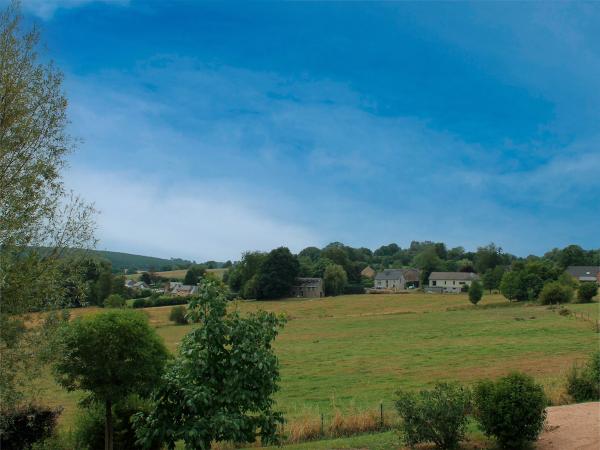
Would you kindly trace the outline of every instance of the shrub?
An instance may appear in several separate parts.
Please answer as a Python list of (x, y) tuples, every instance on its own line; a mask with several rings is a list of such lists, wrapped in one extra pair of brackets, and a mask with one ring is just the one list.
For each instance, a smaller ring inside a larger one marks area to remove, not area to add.
[[(142, 447), (136, 444), (136, 440), (135, 431), (132, 424), (131, 419), (134, 414), (141, 413), (148, 413), (150, 409), (149, 403), (140, 399), (134, 395), (121, 402), (113, 406), (114, 450), (120, 450), (141, 449)], [(83, 409), (77, 417), (74, 429), (74, 433), (73, 439), (77, 448), (89, 450), (105, 450), (105, 425), (104, 410), (100, 405), (92, 403), (89, 407)], [(149, 448), (157, 450), (161, 448), (161, 442), (153, 442)]]
[(365, 293), (365, 289), (363, 285), (361, 284), (349, 284), (345, 286), (343, 290), (343, 294), (348, 295), (360, 294), (364, 294)]
[(556, 281), (552, 281), (545, 284), (539, 296), (540, 303), (545, 305), (550, 304), (557, 304), (566, 303), (570, 302), (573, 296), (573, 290), (568, 286)]
[(52, 435), (56, 427), (58, 417), (62, 410), (31, 404), (7, 411), (3, 410), (0, 420), (2, 427), (0, 431), (0, 448), (4, 450), (19, 450), (28, 448), (35, 443), (42, 441)]
[(476, 280), (474, 281), (473, 281), (471, 286), (468, 292), (470, 302), (475, 305), (480, 301), (483, 295), (483, 288), (480, 282)]
[(581, 402), (595, 400), (600, 400), (600, 351), (596, 351), (586, 365), (582, 368), (573, 367), (567, 378), (567, 393), (577, 402)]
[(460, 441), (465, 435), (467, 423), (467, 416), (471, 408), (471, 396), (469, 390), (456, 384), (440, 383), (431, 390), (422, 390), (418, 394), (407, 392), (400, 392), (395, 403), (396, 408), (401, 418), (400, 431), (403, 440), (410, 448), (420, 443), (433, 442), (440, 449), (452, 449), (457, 448)]
[(189, 300), (189, 298), (181, 297), (171, 297), (161, 296), (152, 302), (151, 306), (167, 306), (187, 304)]
[(145, 299), (141, 298), (138, 299), (135, 299), (132, 304), (132, 307), (135, 308), (144, 308), (148, 306), (150, 302)]
[(111, 295), (107, 297), (104, 301), (104, 306), (108, 308), (121, 308), (125, 306), (125, 299), (121, 296), (117, 294), (111, 294)]
[(536, 440), (543, 427), (546, 415), (545, 409), (547, 401), (542, 386), (536, 384), (532, 378), (527, 375), (519, 373), (513, 373), (496, 381), (487, 380), (479, 383), (475, 389), (475, 405), (476, 417), (486, 435), (495, 437), (502, 448), (518, 449), (522, 448), (532, 441)]
[(174, 322), (179, 325), (184, 325), (188, 323), (188, 321), (186, 317), (187, 312), (187, 308), (184, 306), (176, 306), (171, 309), (170, 313), (169, 320)]
[(598, 288), (596, 283), (592, 282), (584, 282), (580, 284), (580, 285), (577, 291), (577, 299), (579, 303), (587, 303), (591, 302), (594, 297), (598, 294)]

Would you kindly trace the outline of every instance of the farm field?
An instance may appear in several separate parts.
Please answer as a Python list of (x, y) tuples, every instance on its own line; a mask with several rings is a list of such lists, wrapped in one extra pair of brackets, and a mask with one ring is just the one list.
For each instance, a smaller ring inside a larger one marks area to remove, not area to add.
[[(187, 272), (187, 268), (182, 270), (164, 271), (154, 273), (160, 276), (167, 279), (174, 279), (183, 280)], [(218, 277), (219, 279), (223, 279), (223, 274), (228, 270), (223, 268), (219, 268), (217, 269), (206, 269), (206, 272), (211, 273)], [(137, 273), (126, 276), (128, 278), (134, 280), (138, 280), (142, 274)]]
[[(378, 410), (381, 402), (386, 412), (392, 412), (394, 392), (399, 389), (418, 390), (441, 380), (456, 380), (469, 384), (483, 377), (495, 377), (513, 370), (521, 370), (534, 376), (543, 384), (554, 403), (560, 403), (565, 373), (576, 362), (582, 362), (598, 345), (598, 335), (588, 321), (562, 316), (544, 306), (510, 303), (500, 295), (487, 295), (478, 306), (472, 306), (465, 295), (447, 295), (413, 293), (401, 295), (357, 295), (309, 300), (288, 300), (265, 302), (235, 302), (230, 306), (244, 312), (260, 309), (286, 314), (289, 322), (276, 341), (275, 347), (281, 363), (281, 389), (276, 398), (278, 405), (290, 422), (313, 419), (323, 413), (326, 422), (337, 408), (344, 412)], [(73, 423), (79, 394), (66, 392), (54, 384), (48, 373), (38, 385), (43, 402), (65, 406), (60, 426), (67, 430)], [(175, 351), (179, 341), (193, 326), (174, 326), (167, 320), (171, 306), (143, 310), (171, 350)], [(599, 303), (567, 306), (598, 319)], [(99, 308), (73, 309), (72, 317), (97, 313)]]

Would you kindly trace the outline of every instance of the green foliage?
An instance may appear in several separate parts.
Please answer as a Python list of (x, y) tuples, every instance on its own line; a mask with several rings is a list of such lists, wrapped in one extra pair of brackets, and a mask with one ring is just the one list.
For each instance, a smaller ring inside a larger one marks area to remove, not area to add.
[[(237, 292), (241, 294), (243, 298), (256, 298), (257, 290), (257, 281), (258, 273), (263, 262), (266, 258), (266, 254), (261, 252), (245, 252), (242, 256), (242, 260), (235, 264), (228, 272), (227, 282), (230, 288), (233, 292)], [(252, 286), (246, 286), (249, 282)]]
[(400, 428), (400, 433), (405, 444), (412, 448), (419, 444), (433, 442), (439, 449), (454, 449), (458, 448), (460, 440), (464, 439), (468, 417), (471, 407), (471, 395), (468, 389), (455, 384), (439, 383), (431, 390), (423, 390), (418, 393), (408, 392), (399, 392), (395, 405), (401, 419)]
[(562, 272), (556, 265), (546, 261), (529, 261), (525, 263), (521, 262), (513, 264), (511, 270), (505, 273), (500, 284), (500, 290), (503, 295), (510, 300), (514, 300), (521, 301), (538, 299), (545, 283), (557, 280)]
[(169, 320), (179, 325), (184, 325), (188, 323), (187, 317), (186, 316), (187, 312), (187, 308), (184, 306), (176, 306), (171, 309), (169, 316)]
[(545, 305), (554, 304), (560, 304), (567, 303), (571, 301), (573, 297), (573, 291), (570, 286), (564, 285), (557, 281), (553, 281), (545, 284), (539, 296), (540, 303)]
[(162, 441), (172, 450), (176, 441), (183, 440), (186, 449), (209, 449), (212, 441), (253, 442), (259, 435), (263, 443), (276, 442), (277, 425), (283, 422), (283, 416), (274, 410), (273, 394), (278, 390), (277, 382), (279, 378), (278, 361), (272, 349), (272, 343), (283, 323), (282, 319), (263, 311), (242, 317), (237, 312), (227, 313), (227, 302), (224, 289), (211, 280), (201, 283), (199, 298), (190, 302), (189, 309), (192, 320), (201, 324), (183, 338), (177, 358), (168, 369), (153, 394), (155, 406), (149, 415), (138, 415), (135, 419), (135, 426), (141, 442), (146, 443), (156, 440)]
[(547, 402), (542, 386), (535, 383), (533, 379), (527, 375), (519, 373), (512, 373), (496, 381), (483, 381), (477, 384), (474, 393), (476, 417), (482, 429), (486, 435), (495, 437), (502, 448), (511, 449), (525, 448), (529, 443), (535, 441), (542, 430), (546, 415), (545, 409)]
[(183, 281), (184, 285), (197, 285), (201, 279), (204, 275), (206, 271), (204, 267), (197, 265), (192, 265), (187, 271)]
[(54, 432), (57, 424), (57, 420), (62, 410), (31, 404), (8, 410), (0, 410), (2, 417), (0, 420), (0, 447), (4, 450), (20, 450), (28, 448), (34, 443), (42, 441), (51, 436)]
[(490, 268), (484, 273), (482, 277), (483, 287), (491, 292), (493, 290), (500, 289), (500, 286), (505, 270), (502, 266), (496, 266), (494, 269)]
[(598, 285), (593, 282), (584, 282), (579, 285), (577, 292), (577, 299), (579, 303), (587, 303), (591, 302), (594, 297), (598, 294)]
[(341, 265), (335, 264), (331, 264), (326, 267), (323, 277), (323, 284), (325, 295), (330, 296), (335, 296), (343, 293), (344, 289), (348, 283), (348, 279), (346, 273), (344, 269)]
[(471, 285), (468, 291), (469, 299), (470, 302), (475, 305), (482, 299), (483, 293), (483, 289), (482, 285), (479, 281), (475, 280), (471, 283)]
[(280, 247), (271, 251), (266, 257), (259, 269), (256, 288), (258, 299), (275, 299), (289, 296), (292, 287), (299, 272), (299, 264), (297, 260), (286, 247)]
[(107, 440), (112, 441), (112, 404), (132, 394), (144, 395), (149, 393), (161, 377), (168, 355), (166, 348), (154, 329), (149, 326), (147, 317), (143, 314), (129, 310), (114, 310), (89, 317), (77, 319), (61, 328), (57, 341), (57, 353), (54, 371), (58, 383), (70, 391), (77, 390), (87, 391), (91, 400), (105, 403), (106, 423), (109, 431)]
[[(136, 443), (137, 439), (131, 419), (135, 414), (148, 414), (151, 409), (150, 403), (136, 396), (129, 396), (124, 401), (120, 401), (113, 406), (112, 413), (114, 420), (114, 450), (132, 450), (145, 448)], [(105, 450), (105, 412), (103, 407), (96, 403), (92, 403), (86, 407), (81, 409), (77, 416), (73, 432), (74, 447), (81, 450)], [(158, 450), (162, 448), (161, 442), (155, 441), (148, 444), (146, 450)]]
[(583, 368), (573, 367), (567, 378), (567, 392), (576, 402), (595, 401), (600, 400), (600, 351), (596, 351), (587, 363)]
[(109, 308), (121, 308), (125, 306), (125, 299), (121, 296), (117, 294), (110, 294), (104, 301), (104, 307)]
[(152, 307), (165, 306), (180, 305), (184, 305), (189, 302), (189, 298), (185, 297), (180, 297), (158, 296), (155, 297), (136, 299), (133, 301), (132, 306), (134, 309)]

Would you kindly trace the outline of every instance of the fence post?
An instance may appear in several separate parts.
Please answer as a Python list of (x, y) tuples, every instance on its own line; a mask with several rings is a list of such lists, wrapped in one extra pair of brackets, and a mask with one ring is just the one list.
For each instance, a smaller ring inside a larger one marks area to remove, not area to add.
[(383, 429), (384, 425), (383, 408), (383, 404), (384, 403), (380, 402), (380, 428)]
[(325, 414), (321, 413), (321, 436), (325, 435), (324, 434), (324, 415)]

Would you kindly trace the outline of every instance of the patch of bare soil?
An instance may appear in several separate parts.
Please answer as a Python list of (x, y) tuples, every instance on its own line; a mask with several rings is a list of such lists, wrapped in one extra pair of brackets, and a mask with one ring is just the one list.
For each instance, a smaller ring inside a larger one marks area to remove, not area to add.
[(600, 401), (562, 406), (550, 407), (547, 410), (547, 422), (536, 446), (537, 450), (596, 450), (600, 449)]

